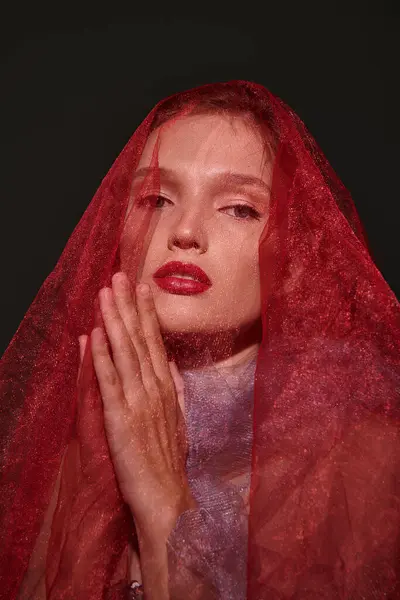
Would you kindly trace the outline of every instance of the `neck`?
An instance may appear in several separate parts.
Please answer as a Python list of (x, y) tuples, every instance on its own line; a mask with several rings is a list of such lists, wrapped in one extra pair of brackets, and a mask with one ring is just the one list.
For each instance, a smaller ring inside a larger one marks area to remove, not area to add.
[(261, 339), (261, 332), (260, 323), (256, 322), (253, 326), (241, 332), (235, 331), (228, 331), (212, 333), (170, 333), (164, 334), (164, 340), (169, 359), (175, 362), (179, 371), (198, 369), (203, 369), (209, 367), (217, 368), (218, 370), (235, 371), (248, 364), (257, 354)]

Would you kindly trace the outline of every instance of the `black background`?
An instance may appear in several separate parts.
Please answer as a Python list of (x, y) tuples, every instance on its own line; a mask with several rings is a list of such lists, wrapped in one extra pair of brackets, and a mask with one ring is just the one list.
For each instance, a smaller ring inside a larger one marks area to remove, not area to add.
[(182, 89), (219, 80), (246, 79), (260, 82), (292, 106), (308, 126), (353, 197), (365, 227), (376, 264), (396, 294), (400, 294), (397, 205), (399, 201), (399, 99), (398, 86), (400, 25), (397, 4), (322, 2), (239, 6), (236, 13), (231, 7), (215, 15), (215, 6), (203, 4), (188, 5), (172, 14), (171, 5), (139, 7), (119, 12), (112, 4), (101, 11), (98, 6), (84, 13), (57, 6), (52, 13), (33, 3), (28, 8), (17, 5), (2, 19), (0, 116), (1, 134), (1, 328), (0, 351), (4, 350), (40, 286), (54, 266), (71, 233), (109, 167), (142, 119), (159, 99)]

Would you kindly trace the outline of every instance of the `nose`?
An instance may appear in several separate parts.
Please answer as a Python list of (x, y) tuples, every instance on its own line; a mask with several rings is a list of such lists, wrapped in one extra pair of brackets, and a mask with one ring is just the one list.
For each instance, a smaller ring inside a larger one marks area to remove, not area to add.
[(168, 238), (168, 248), (173, 251), (178, 249), (185, 250), (192, 250), (198, 254), (202, 254), (206, 252), (208, 247), (208, 238), (205, 226), (205, 216), (200, 210), (194, 211), (189, 209), (178, 215), (171, 228)]

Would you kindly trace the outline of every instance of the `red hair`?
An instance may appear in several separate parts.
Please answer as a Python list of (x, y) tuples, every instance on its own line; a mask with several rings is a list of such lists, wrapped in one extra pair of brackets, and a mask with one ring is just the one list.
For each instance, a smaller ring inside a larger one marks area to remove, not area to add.
[(222, 117), (231, 118), (240, 117), (249, 125), (260, 132), (265, 142), (265, 150), (274, 155), (279, 137), (277, 124), (270, 106), (265, 97), (265, 89), (261, 95), (257, 85), (244, 81), (237, 85), (232, 85), (232, 81), (208, 85), (175, 94), (164, 101), (159, 105), (154, 114), (154, 118), (149, 131), (153, 131), (173, 119), (188, 115), (197, 115), (216, 114)]

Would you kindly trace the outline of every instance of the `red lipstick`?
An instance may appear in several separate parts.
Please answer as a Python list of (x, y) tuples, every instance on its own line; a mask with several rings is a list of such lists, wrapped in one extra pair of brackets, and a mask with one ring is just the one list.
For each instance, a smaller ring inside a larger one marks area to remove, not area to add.
[(170, 293), (180, 295), (193, 295), (205, 292), (212, 284), (205, 272), (199, 267), (191, 263), (184, 263), (177, 261), (172, 261), (162, 266), (154, 273), (153, 278), (157, 285), (162, 289)]

